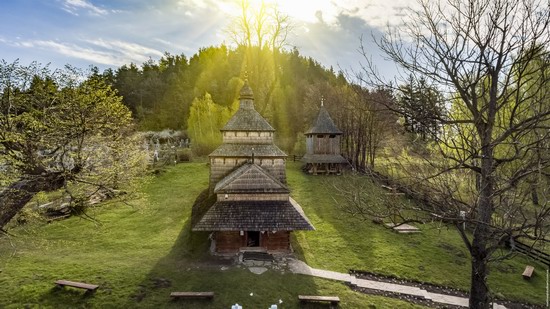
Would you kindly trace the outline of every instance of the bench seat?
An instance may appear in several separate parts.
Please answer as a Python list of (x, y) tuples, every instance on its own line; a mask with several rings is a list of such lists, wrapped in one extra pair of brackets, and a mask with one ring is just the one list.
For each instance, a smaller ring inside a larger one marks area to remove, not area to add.
[(332, 306), (333, 305), (337, 305), (340, 301), (339, 297), (337, 296), (323, 296), (303, 295), (299, 295), (298, 298), (301, 302), (330, 302)]
[(214, 297), (214, 292), (171, 292), (170, 296), (174, 298), (206, 298), (210, 299)]
[(56, 283), (55, 284), (61, 287), (68, 286), (76, 288), (84, 289), (89, 291), (93, 291), (97, 290), (99, 286), (97, 285), (90, 284), (79, 282), (64, 280), (58, 280), (54, 282)]

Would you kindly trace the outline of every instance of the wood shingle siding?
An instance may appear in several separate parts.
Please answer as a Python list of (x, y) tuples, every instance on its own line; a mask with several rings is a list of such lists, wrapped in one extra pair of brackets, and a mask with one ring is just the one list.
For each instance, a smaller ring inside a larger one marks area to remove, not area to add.
[(228, 122), (220, 131), (266, 131), (273, 132), (276, 130), (252, 107), (244, 107), (242, 103), (241, 106), (233, 116)]
[(325, 107), (322, 104), (315, 124), (305, 133), (306, 137), (306, 154), (302, 157), (301, 161), (306, 163), (305, 170), (314, 175), (319, 173), (326, 174), (332, 174), (330, 173), (340, 174), (343, 165), (348, 163), (346, 159), (341, 156), (341, 147), (340, 149), (342, 131), (337, 128)]
[(246, 81), (240, 93), (240, 108), (222, 129), (223, 143), (209, 155), (210, 161), (210, 185), (207, 196), (201, 195), (193, 208), (192, 215), (192, 231), (213, 231), (213, 247), (217, 253), (231, 253), (239, 251), (241, 247), (251, 246), (274, 251), (290, 251), (290, 230), (310, 230), (314, 229), (301, 208), (289, 195), (290, 191), (286, 184), (286, 173), (285, 164), (287, 155), (273, 143), (274, 129), (254, 108), (253, 93)]
[(238, 231), (242, 230), (259, 231), (280, 231), (303, 230), (314, 230), (313, 226), (305, 216), (300, 206), (291, 199), (287, 201), (218, 201), (211, 207), (197, 224), (193, 228), (194, 231)]
[(255, 164), (248, 163), (238, 168), (229, 175), (218, 182), (214, 190), (215, 193), (288, 193), (291, 191), (285, 185), (262, 168)]
[(321, 106), (316, 122), (305, 134), (307, 135), (314, 134), (329, 134), (340, 135), (344, 133), (338, 128), (337, 128), (325, 107)]
[[(210, 183), (213, 188), (217, 183), (234, 171), (236, 167), (241, 166), (252, 160), (245, 158), (239, 159), (231, 158), (211, 158), (210, 175)], [(286, 179), (285, 160), (280, 158), (265, 158), (263, 159), (255, 158), (254, 162), (259, 165), (270, 174), (282, 183), (286, 183)], [(232, 162), (236, 162), (233, 165)]]
[(257, 158), (285, 158), (288, 156), (274, 144), (231, 144), (227, 143), (221, 145), (209, 155), (210, 158), (217, 157), (223, 158), (224, 157), (230, 157), (251, 158), (253, 152), (256, 159)]

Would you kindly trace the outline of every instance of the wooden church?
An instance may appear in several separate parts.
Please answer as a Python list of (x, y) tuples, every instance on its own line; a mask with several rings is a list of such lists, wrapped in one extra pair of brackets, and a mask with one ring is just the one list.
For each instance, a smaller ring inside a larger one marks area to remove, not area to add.
[(255, 110), (253, 92), (246, 81), (240, 92), (240, 105), (238, 110), (221, 130), (223, 143), (209, 155), (210, 163), (210, 193), (215, 196), (215, 202), (205, 208), (191, 226), (193, 231), (211, 231), (212, 248), (215, 253), (236, 253), (245, 248), (270, 252), (291, 252), (290, 233), (295, 230), (313, 230), (314, 228), (298, 203), (289, 196), (290, 191), (286, 184), (286, 154), (274, 144), (274, 128)]
[(320, 109), (314, 125), (305, 133), (306, 137), (306, 152), (301, 161), (305, 163), (304, 170), (313, 175), (322, 174), (341, 174), (342, 169), (348, 162), (341, 154), (341, 137), (344, 132), (337, 128), (324, 105), (324, 100), (322, 100)]

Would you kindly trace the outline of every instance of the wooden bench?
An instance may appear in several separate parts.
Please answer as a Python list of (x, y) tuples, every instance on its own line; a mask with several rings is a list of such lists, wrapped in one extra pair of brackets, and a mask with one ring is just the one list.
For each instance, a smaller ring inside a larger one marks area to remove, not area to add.
[(98, 289), (99, 285), (96, 285), (78, 282), (71, 281), (65, 280), (58, 280), (54, 283), (59, 287), (63, 287), (68, 286), (76, 288), (84, 289), (90, 292), (94, 292)]
[(339, 305), (340, 300), (338, 296), (319, 296), (303, 295), (299, 295), (298, 298), (301, 304), (303, 304), (309, 302), (330, 302), (331, 306), (335, 307)]
[(171, 292), (170, 296), (174, 299), (184, 298), (187, 299), (195, 299), (199, 298), (208, 299), (212, 299), (214, 296), (214, 292)]
[(528, 280), (532, 277), (534, 270), (534, 268), (535, 267), (527, 265), (522, 275), (524, 279)]

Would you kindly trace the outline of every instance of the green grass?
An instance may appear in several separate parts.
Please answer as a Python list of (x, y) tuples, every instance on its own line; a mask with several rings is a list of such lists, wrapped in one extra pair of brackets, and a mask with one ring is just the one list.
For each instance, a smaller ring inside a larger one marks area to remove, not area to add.
[[(261, 275), (252, 274), (245, 268), (233, 267), (223, 270), (208, 253), (208, 233), (191, 233), (189, 222), (191, 207), (195, 199), (208, 184), (208, 167), (204, 164), (193, 163), (173, 166), (144, 186), (145, 197), (128, 204), (110, 204), (93, 210), (90, 214), (97, 222), (75, 217), (49, 224), (37, 222), (9, 230), (15, 236), (0, 238), (0, 308), (175, 308), (185, 305), (191, 308), (228, 308), (237, 302), (247, 308), (267, 308), (281, 299), (284, 303), (278, 308), (298, 308), (297, 294), (316, 294), (339, 295), (342, 300), (341, 308), (418, 308), (398, 300), (356, 293), (343, 284), (338, 282), (270, 270)], [(299, 234), (294, 244), (300, 251), (317, 243), (321, 234), (345, 239), (333, 226), (341, 220), (333, 217), (326, 223), (327, 231), (322, 228), (317, 210), (309, 208), (315, 206), (305, 201), (305, 211), (313, 217), (318, 231)], [(171, 301), (167, 295), (174, 290), (211, 290), (217, 294), (212, 301)], [(100, 284), (100, 288), (94, 295), (86, 295), (80, 290), (54, 288), (53, 282), (58, 278)], [(325, 261), (327, 269), (343, 270), (348, 260), (330, 262), (330, 257), (317, 256)], [(293, 188), (299, 175), (298, 171), (290, 171)], [(307, 184), (295, 191), (304, 192), (312, 188), (306, 178)], [(331, 237), (326, 238), (328, 248), (336, 246)], [(323, 255), (321, 248), (313, 248), (314, 255)], [(350, 244), (349, 253), (357, 246)], [(312, 265), (320, 265), (312, 260)]]
[[(288, 181), (292, 189), (292, 195), (301, 205), (317, 230), (315, 232), (296, 232), (294, 246), (303, 260), (313, 267), (343, 272), (353, 269), (357, 269), (419, 281), (454, 287), (465, 291), (469, 291), (470, 269), (470, 260), (468, 252), (458, 234), (454, 229), (435, 223), (426, 224), (419, 226), (422, 232), (418, 234), (398, 234), (361, 218), (354, 218), (340, 210), (333, 198), (340, 200), (334, 192), (331, 182), (340, 180), (339, 176), (319, 177), (310, 176), (300, 172), (296, 163), (290, 163), (287, 173)], [(489, 279), (490, 288), (498, 296), (513, 300), (544, 304), (546, 295), (545, 286), (545, 267), (521, 256), (517, 256), (513, 259), (493, 264)], [(526, 264), (534, 265), (537, 273), (530, 281), (523, 280), (521, 275)], [(374, 184), (370, 191), (374, 194), (383, 194)]]

